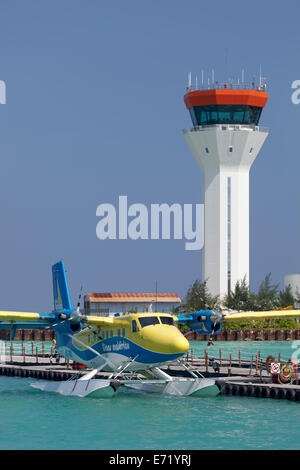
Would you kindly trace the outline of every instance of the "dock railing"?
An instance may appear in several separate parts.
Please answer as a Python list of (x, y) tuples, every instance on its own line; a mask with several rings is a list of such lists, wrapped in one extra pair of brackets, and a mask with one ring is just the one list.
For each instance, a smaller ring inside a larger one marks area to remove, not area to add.
[[(223, 351), (220, 347), (218, 352), (207, 349), (200, 355), (198, 357), (192, 347), (186, 354), (186, 360), (195, 365), (201, 365), (205, 367), (206, 372), (218, 371), (222, 368), (228, 370), (228, 374), (230, 375), (232, 368), (244, 369), (248, 367), (250, 371), (249, 373), (251, 377), (252, 373), (261, 376), (263, 370), (267, 370), (266, 364), (268, 358), (269, 362), (285, 363), (290, 361), (290, 357), (283, 356), (280, 352), (276, 354), (263, 354), (260, 350), (251, 352), (252, 353), (239, 350), (234, 352)], [(297, 368), (299, 373), (299, 362)]]
[(19, 363), (26, 364), (26, 362), (34, 362), (38, 363), (42, 358), (46, 358), (50, 359), (50, 362), (57, 359), (57, 353), (54, 346), (51, 342), (47, 341), (10, 341), (0, 340), (0, 363), (18, 362)]

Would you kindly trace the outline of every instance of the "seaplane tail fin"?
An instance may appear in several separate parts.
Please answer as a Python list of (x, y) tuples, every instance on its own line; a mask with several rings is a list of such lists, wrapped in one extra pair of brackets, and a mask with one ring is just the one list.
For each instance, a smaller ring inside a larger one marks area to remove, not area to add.
[(60, 312), (64, 310), (70, 310), (72, 309), (68, 287), (65, 272), (66, 272), (64, 266), (63, 261), (60, 261), (55, 264), (52, 267), (53, 290), (54, 304), (54, 308), (55, 312)]

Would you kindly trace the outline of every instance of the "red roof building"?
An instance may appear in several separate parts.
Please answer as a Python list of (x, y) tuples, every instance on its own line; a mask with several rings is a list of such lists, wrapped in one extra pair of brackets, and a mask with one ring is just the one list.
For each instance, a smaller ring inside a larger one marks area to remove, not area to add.
[(175, 293), (88, 293), (84, 298), (84, 303), (85, 313), (88, 315), (101, 315), (105, 316), (112, 315), (116, 313), (135, 312), (155, 312), (172, 313), (176, 307), (180, 305), (181, 301), (180, 297)]

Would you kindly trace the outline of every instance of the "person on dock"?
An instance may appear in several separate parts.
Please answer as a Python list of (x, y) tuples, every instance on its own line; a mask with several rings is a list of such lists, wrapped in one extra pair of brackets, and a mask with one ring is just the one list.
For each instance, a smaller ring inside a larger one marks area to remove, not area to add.
[(56, 340), (57, 339), (53, 338), (51, 348), (51, 356), (53, 357), (55, 355), (56, 349)]
[(56, 363), (59, 363), (60, 359), (60, 356), (57, 350), (56, 349), (56, 340), (57, 339), (53, 338), (51, 348), (51, 357), (55, 357)]

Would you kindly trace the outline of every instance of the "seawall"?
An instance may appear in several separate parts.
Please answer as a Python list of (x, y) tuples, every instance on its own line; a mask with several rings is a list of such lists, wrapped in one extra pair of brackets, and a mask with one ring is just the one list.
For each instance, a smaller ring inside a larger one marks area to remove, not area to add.
[[(279, 341), (283, 341), (288, 340), (292, 341), (296, 340), (300, 340), (300, 329), (289, 330), (287, 329), (278, 330), (260, 329), (255, 329), (251, 330), (222, 330), (221, 332), (214, 336), (214, 341)], [(199, 335), (194, 332), (189, 332), (185, 337), (190, 341), (207, 341), (208, 335)]]
[[(16, 341), (52, 341), (53, 338), (55, 338), (55, 331), (50, 329), (46, 330), (33, 330), (27, 329), (25, 330), (17, 330), (14, 339)], [(10, 330), (0, 330), (0, 340), (4, 340), (9, 341), (10, 339)]]
[[(300, 329), (289, 330), (287, 329), (278, 330), (260, 329), (255, 329), (251, 330), (222, 330), (221, 332), (214, 336), (214, 341), (271, 341), (300, 340)], [(51, 341), (55, 336), (55, 331), (50, 329), (46, 330), (17, 330), (14, 340), (19, 341)], [(190, 341), (207, 341), (208, 335), (199, 335), (196, 333), (191, 331), (185, 337)], [(0, 340), (10, 340), (10, 330), (0, 330)]]

